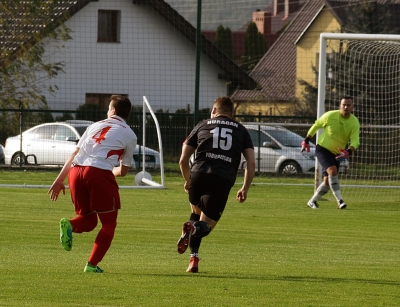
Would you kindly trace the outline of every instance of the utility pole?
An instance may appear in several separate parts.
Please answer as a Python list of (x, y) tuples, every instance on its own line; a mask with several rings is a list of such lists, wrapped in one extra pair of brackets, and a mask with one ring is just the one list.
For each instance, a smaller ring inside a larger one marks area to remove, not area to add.
[(194, 127), (198, 122), (199, 104), (200, 82), (200, 67), (201, 45), (201, 18), (202, 4), (202, 0), (198, 0), (197, 7), (197, 19), (196, 40), (196, 65), (195, 86), (195, 95), (194, 116)]

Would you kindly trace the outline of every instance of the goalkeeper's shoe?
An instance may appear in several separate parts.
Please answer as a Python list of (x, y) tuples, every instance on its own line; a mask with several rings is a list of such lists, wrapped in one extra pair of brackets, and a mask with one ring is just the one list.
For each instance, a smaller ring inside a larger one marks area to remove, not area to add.
[(89, 262), (88, 262), (84, 269), (84, 272), (93, 273), (102, 273), (105, 271), (100, 268), (101, 267), (91, 265)]
[(319, 207), (318, 203), (315, 201), (314, 202), (310, 200), (307, 204), (308, 206), (309, 207), (313, 209), (318, 209)]
[(186, 271), (186, 272), (197, 273), (198, 273), (198, 263), (200, 259), (199, 259), (198, 255), (191, 255), (190, 259), (190, 263)]
[(66, 251), (70, 251), (72, 248), (72, 238), (73, 240), (72, 233), (72, 226), (69, 220), (65, 218), (62, 218), (60, 221), (60, 241), (63, 247)]
[(345, 209), (347, 207), (346, 203), (342, 200), (340, 200), (338, 204), (338, 209)]
[(191, 235), (193, 231), (194, 227), (190, 222), (185, 222), (182, 227), (182, 234), (178, 241), (177, 246), (177, 250), (179, 254), (183, 254), (186, 250), (189, 244)]

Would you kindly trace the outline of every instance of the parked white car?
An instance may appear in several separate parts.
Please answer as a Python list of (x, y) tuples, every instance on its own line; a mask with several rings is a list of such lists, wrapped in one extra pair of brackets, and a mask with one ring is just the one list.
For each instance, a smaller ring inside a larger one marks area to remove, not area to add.
[[(41, 165), (63, 165), (69, 156), (74, 150), (78, 141), (85, 131), (87, 127), (93, 123), (92, 121), (72, 120), (64, 122), (58, 122), (41, 124), (33, 127), (22, 133), (22, 143), (20, 135), (7, 138), (4, 149), (5, 159), (5, 164), (14, 165), (36, 164)], [(155, 169), (160, 167), (160, 156), (158, 151), (145, 147), (145, 158), (146, 168)], [(137, 145), (134, 152), (131, 168), (140, 168), (142, 161), (143, 146)]]
[[(244, 126), (247, 128), (252, 139), (255, 151), (256, 165), (256, 171), (265, 172), (272, 172), (286, 174), (310, 173), (315, 171), (315, 144), (310, 142), (310, 152), (301, 152), (301, 144), (304, 138), (301, 136), (287, 129), (282, 127), (262, 125), (253, 125), (245, 124)], [(339, 169), (339, 173), (346, 173), (348, 170), (348, 162), (346, 159), (341, 165)], [(246, 163), (242, 157), (241, 169), (245, 169)]]

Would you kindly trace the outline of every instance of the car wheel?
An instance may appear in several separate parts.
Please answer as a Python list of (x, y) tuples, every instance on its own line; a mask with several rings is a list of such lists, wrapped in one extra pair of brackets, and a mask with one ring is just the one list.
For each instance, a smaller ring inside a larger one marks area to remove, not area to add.
[(24, 165), (26, 162), (26, 158), (24, 154), (22, 153), (17, 153), (15, 154), (14, 154), (11, 160), (11, 165)]
[(295, 162), (293, 161), (290, 161), (282, 163), (279, 169), (279, 172), (283, 174), (297, 174), (301, 173), (301, 169), (299, 165)]

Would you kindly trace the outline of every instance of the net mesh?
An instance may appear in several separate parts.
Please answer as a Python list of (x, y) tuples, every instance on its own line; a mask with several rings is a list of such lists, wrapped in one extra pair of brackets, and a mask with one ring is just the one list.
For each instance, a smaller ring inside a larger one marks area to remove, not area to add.
[[(370, 197), (379, 188), (388, 187), (399, 188), (400, 144), (400, 72), (398, 68), (400, 59), (400, 42), (380, 40), (343, 40), (327, 40), (326, 71), (325, 111), (338, 109), (341, 97), (346, 96), (353, 96), (354, 108), (354, 115), (359, 119), (361, 127), (360, 132), (360, 147), (349, 159), (349, 169), (346, 174), (342, 174), (341, 185), (345, 194), (366, 198)], [(373, 189), (360, 189), (360, 187)]]

